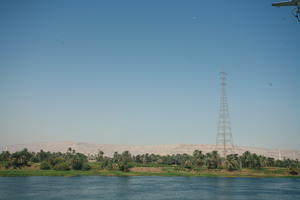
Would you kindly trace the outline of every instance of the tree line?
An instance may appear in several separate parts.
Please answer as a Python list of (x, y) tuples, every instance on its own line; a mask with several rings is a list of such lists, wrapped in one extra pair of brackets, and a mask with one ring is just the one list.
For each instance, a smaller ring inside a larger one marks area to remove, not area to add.
[(188, 154), (159, 155), (155, 154), (150, 154), (132, 155), (128, 150), (121, 153), (115, 152), (112, 157), (105, 156), (103, 151), (99, 151), (96, 155), (91, 155), (87, 156), (77, 152), (73, 149), (69, 148), (66, 153), (56, 152), (46, 152), (42, 150), (39, 152), (30, 152), (26, 149), (12, 153), (4, 150), (0, 155), (0, 167), (8, 169), (11, 168), (20, 168), (28, 166), (34, 163), (39, 163), (40, 169), (45, 170), (87, 170), (91, 169), (89, 161), (93, 161), (96, 162), (96, 167), (100, 169), (127, 171), (132, 167), (137, 166), (173, 166), (179, 169), (221, 169), (236, 170), (244, 168), (260, 168), (267, 167), (296, 168), (300, 168), (300, 163), (297, 159), (295, 160), (289, 159), (277, 160), (273, 158), (267, 157), (246, 151), (241, 155), (235, 154), (227, 155), (226, 158), (221, 157), (217, 151), (213, 151), (208, 153), (204, 153), (199, 150), (195, 150), (192, 155)]
[(45, 170), (53, 169), (56, 170), (88, 170), (92, 167), (88, 164), (88, 159), (86, 155), (80, 153), (76, 153), (75, 149), (69, 148), (66, 153), (56, 152), (46, 152), (42, 150), (36, 153), (34, 152), (30, 152), (26, 149), (12, 153), (8, 151), (3, 151), (0, 155), (0, 166), (1, 166), (7, 169), (12, 168), (18, 168), (29, 167), (33, 163), (40, 163), (40, 169)]
[(115, 152), (112, 157), (103, 156), (105, 154), (101, 151), (95, 156), (91, 159), (94, 159), (101, 164), (101, 168), (112, 169), (118, 169), (124, 171), (128, 171), (129, 167), (140, 165), (142, 164), (147, 165), (159, 166), (160, 165), (173, 166), (190, 169), (221, 169), (236, 170), (244, 168), (252, 168), (273, 167), (296, 168), (300, 168), (300, 162), (297, 160), (288, 159), (280, 160), (276, 160), (273, 158), (267, 157), (246, 151), (242, 155), (234, 154), (229, 155), (224, 158), (219, 155), (217, 151), (213, 151), (205, 154), (199, 150), (195, 150), (192, 155), (186, 154), (160, 155), (153, 154), (131, 155), (129, 151), (125, 151), (122, 153)]

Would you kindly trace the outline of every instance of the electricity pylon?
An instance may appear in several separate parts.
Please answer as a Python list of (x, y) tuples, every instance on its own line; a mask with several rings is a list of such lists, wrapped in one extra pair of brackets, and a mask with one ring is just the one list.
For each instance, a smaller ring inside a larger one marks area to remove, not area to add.
[(230, 118), (228, 107), (227, 97), (226, 92), (226, 73), (222, 71), (221, 73), (220, 71), (221, 89), (220, 106), (219, 111), (219, 115), (218, 126), (216, 144), (216, 149), (220, 154), (222, 157), (226, 157), (227, 155), (232, 154), (234, 153), (234, 149), (233, 140), (231, 129)]

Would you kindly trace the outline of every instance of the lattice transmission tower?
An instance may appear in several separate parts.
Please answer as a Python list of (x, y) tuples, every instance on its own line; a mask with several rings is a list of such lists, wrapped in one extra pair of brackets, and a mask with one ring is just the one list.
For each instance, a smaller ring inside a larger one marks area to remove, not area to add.
[(230, 117), (229, 113), (228, 106), (226, 91), (226, 78), (227, 74), (224, 71), (220, 72), (221, 88), (221, 94), (220, 101), (219, 114), (218, 125), (217, 134), (216, 145), (216, 149), (221, 155), (221, 156), (225, 157), (230, 154), (234, 154), (234, 149), (232, 133), (231, 128)]

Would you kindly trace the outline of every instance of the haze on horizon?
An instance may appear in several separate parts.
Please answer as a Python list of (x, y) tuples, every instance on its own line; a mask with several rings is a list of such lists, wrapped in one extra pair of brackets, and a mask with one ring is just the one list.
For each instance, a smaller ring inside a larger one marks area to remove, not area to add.
[(271, 7), (271, 0), (235, 1), (176, 1), (172, 0), (158, 1), (131, 0), (127, 1), (68, 1), (64, 0), (48, 1), (20, 1), (0, 1), (0, 145), (46, 141), (73, 141), (103, 144), (172, 144), (181, 143), (204, 144), (214, 144), (216, 138), (220, 89), (218, 75), (222, 68), (229, 74), (227, 91), (232, 124), (234, 143), (241, 146), (253, 146), (273, 148), (300, 149), (300, 66), (299, 62), (300, 26), (290, 14), (290, 9)]

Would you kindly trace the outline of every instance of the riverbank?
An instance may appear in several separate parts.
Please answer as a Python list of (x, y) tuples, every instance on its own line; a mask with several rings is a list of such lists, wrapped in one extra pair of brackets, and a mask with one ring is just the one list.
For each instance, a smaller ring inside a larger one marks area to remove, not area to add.
[(188, 177), (193, 176), (221, 177), (287, 177), (300, 178), (300, 172), (298, 169), (298, 175), (294, 175), (290, 174), (290, 170), (283, 168), (271, 168), (249, 169), (244, 169), (232, 171), (217, 169), (219, 170), (210, 170), (206, 169), (196, 170), (177, 170), (172, 167), (133, 167), (129, 172), (125, 172), (112, 170), (106, 170), (92, 169), (87, 171), (75, 170), (62, 171), (52, 170), (44, 170), (28, 168), (26, 169), (0, 169), (0, 176), (184, 176)]

